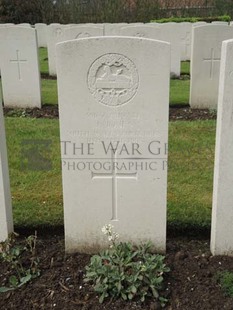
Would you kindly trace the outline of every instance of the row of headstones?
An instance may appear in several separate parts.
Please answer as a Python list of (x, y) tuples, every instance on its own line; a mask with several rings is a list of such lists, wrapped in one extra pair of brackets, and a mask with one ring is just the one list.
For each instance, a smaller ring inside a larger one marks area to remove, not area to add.
[[(116, 24), (106, 24), (105, 27), (113, 27), (116, 34), (116, 26), (121, 36), (136, 36), (152, 39), (157, 39), (171, 43), (171, 75), (180, 76), (180, 55), (182, 36), (185, 43), (187, 55), (191, 52), (191, 75), (190, 106), (193, 108), (211, 108), (215, 109), (217, 107), (221, 46), (223, 40), (229, 39), (233, 39), (233, 27), (222, 25), (211, 25), (201, 26), (198, 22), (199, 27), (193, 27), (192, 32), (187, 30), (191, 23), (185, 23), (181, 28), (179, 24), (171, 23), (160, 25), (154, 23), (149, 26), (144, 24), (129, 25), (125, 26)], [(6, 42), (0, 47), (1, 59), (1, 72), (3, 88), (4, 105), (7, 107), (32, 108), (36, 107), (41, 108), (41, 92), (40, 75), (36, 34), (36, 30), (30, 27), (0, 27), (0, 37), (2, 42)], [(56, 75), (56, 56), (55, 49), (57, 43), (87, 36), (103, 36), (103, 25), (99, 26), (88, 25), (75, 27), (52, 24), (47, 27), (48, 40), (49, 70), (51, 75)], [(189, 40), (191, 32), (192, 42)]]
[[(156, 251), (164, 252), (166, 248), (166, 232), (167, 152), (170, 68), (170, 43), (141, 38), (107, 37), (99, 37), (60, 43), (57, 47), (57, 55), (61, 145), (66, 251), (94, 252), (107, 245), (101, 233), (101, 227), (108, 223), (113, 223), (122, 241), (129, 241), (137, 244), (151, 240)], [(211, 250), (214, 255), (220, 254), (233, 255), (233, 193), (232, 189), (233, 179), (233, 164), (231, 158), (233, 150), (233, 81), (232, 77), (233, 67), (233, 40), (223, 42), (220, 79), (214, 190), (212, 223)], [(4, 240), (13, 229), (12, 213), (3, 116), (0, 108), (0, 239)]]

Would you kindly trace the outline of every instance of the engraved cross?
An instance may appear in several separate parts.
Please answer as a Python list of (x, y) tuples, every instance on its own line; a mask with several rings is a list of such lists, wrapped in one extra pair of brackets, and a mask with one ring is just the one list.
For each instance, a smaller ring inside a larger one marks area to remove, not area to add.
[(21, 73), (21, 64), (28, 62), (26, 61), (28, 60), (24, 60), (20, 59), (19, 54), (19, 50), (16, 50), (16, 59), (12, 60), (9, 61), (15, 64), (17, 64), (18, 70), (18, 74), (19, 80), (22, 80)]
[(213, 77), (214, 69), (214, 65), (216, 62), (220, 62), (221, 59), (219, 58), (215, 58), (214, 48), (212, 48), (211, 51), (211, 57), (209, 58), (204, 58), (203, 60), (207, 62), (210, 62), (210, 79), (214, 78)]
[(112, 182), (112, 221), (118, 221), (118, 203), (117, 205), (118, 189), (117, 184), (118, 179), (130, 179), (137, 180), (137, 172), (135, 173), (120, 173), (116, 172), (115, 165), (114, 167), (114, 162), (118, 162), (117, 161), (116, 151), (114, 155), (112, 151), (112, 158), (111, 156), (112, 162), (112, 171), (109, 173), (93, 173), (92, 171), (92, 179), (110, 179)]

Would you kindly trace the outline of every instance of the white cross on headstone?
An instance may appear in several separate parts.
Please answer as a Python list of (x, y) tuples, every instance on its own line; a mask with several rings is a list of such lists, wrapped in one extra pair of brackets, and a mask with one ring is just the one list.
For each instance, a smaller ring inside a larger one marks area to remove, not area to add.
[(109, 173), (93, 173), (92, 171), (92, 179), (111, 179), (112, 181), (112, 221), (118, 221), (117, 194), (118, 194), (117, 185), (117, 180), (120, 179), (132, 179), (137, 180), (137, 173), (120, 173), (116, 172), (116, 170), (114, 166), (114, 162), (118, 162), (117, 161), (116, 151), (114, 155), (112, 151), (112, 158), (111, 156), (112, 162), (112, 171)]
[(16, 59), (12, 60), (9, 61), (15, 64), (17, 64), (18, 68), (18, 75), (20, 81), (21, 79), (21, 64), (27, 62), (27, 60), (24, 60), (20, 59), (19, 54), (19, 50), (16, 50)]
[(211, 57), (209, 58), (204, 58), (203, 60), (207, 62), (210, 62), (210, 79), (214, 78), (213, 77), (214, 71), (214, 63), (216, 62), (220, 62), (221, 59), (219, 58), (215, 58), (214, 48), (211, 48)]

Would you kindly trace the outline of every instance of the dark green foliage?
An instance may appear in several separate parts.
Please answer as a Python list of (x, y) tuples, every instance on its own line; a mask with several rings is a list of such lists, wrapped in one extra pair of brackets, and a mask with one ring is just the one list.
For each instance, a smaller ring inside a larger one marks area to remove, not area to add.
[(189, 22), (193, 23), (201, 21), (211, 22), (214, 21), (224, 21), (229, 22), (231, 21), (231, 17), (228, 15), (224, 15), (222, 16), (204, 17), (186, 17), (184, 18), (180, 17), (162, 18), (164, 19), (152, 20), (151, 22), (163, 23), (174, 22), (178, 23), (185, 22)]
[(91, 262), (86, 268), (87, 271), (85, 281), (93, 284), (95, 290), (100, 297), (99, 300), (101, 304), (106, 297), (115, 298), (121, 298), (125, 300), (132, 300), (138, 297), (143, 303), (147, 297), (152, 297), (159, 301), (163, 307), (166, 301), (162, 296), (161, 298), (159, 291), (162, 289), (164, 280), (163, 275), (170, 270), (164, 263), (164, 256), (160, 255), (154, 255), (149, 252), (150, 248), (149, 244), (136, 248), (135, 248), (129, 243), (118, 243), (111, 248), (103, 252), (99, 255), (95, 255), (91, 258)]
[(220, 272), (217, 274), (217, 278), (224, 293), (226, 295), (233, 298), (233, 273), (228, 271), (224, 271), (226, 272)]
[(12, 234), (9, 239), (4, 242), (0, 243), (0, 262), (8, 264), (9, 270), (8, 287), (0, 287), (0, 293), (6, 292), (10, 290), (13, 290), (25, 284), (40, 275), (40, 272), (38, 268), (39, 260), (36, 254), (36, 243), (37, 237), (36, 235), (28, 237), (23, 244), (16, 244), (16, 234)]

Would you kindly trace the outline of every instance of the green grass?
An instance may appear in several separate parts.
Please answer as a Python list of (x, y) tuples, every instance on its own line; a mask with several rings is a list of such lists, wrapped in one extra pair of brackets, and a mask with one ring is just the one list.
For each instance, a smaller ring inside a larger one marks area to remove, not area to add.
[(41, 48), (39, 49), (39, 53), (40, 69), (41, 73), (46, 74), (50, 73), (49, 72), (48, 65), (48, 58), (47, 49), (45, 48)]
[(181, 74), (188, 74), (186, 75), (190, 74), (190, 62), (188, 61), (184, 62), (181, 62)]
[[(16, 117), (14, 118), (6, 118), (6, 124), (8, 139), (8, 148), (10, 172), (12, 191), (14, 215), (15, 222), (18, 227), (50, 226), (63, 225), (62, 200), (61, 171), (59, 141), (59, 125), (58, 120), (23, 118)], [(176, 122), (170, 123), (169, 147), (168, 197), (168, 221), (170, 225), (181, 227), (210, 227), (212, 192), (215, 133), (215, 121), (198, 121), (196, 122)], [(22, 170), (20, 165), (21, 157), (21, 141), (25, 139), (48, 139), (53, 142), (51, 155), (53, 167), (51, 171), (45, 172), (41, 171), (37, 171)]]
[(221, 288), (226, 296), (233, 298), (233, 273), (229, 271), (222, 271), (224, 272), (219, 272), (217, 275), (217, 280), (219, 281)]
[(176, 80), (172, 79), (171, 81), (170, 88), (170, 106), (180, 105), (184, 105), (189, 104), (189, 94), (190, 84), (190, 80)]
[(57, 105), (58, 103), (57, 85), (57, 81), (55, 80), (50, 80), (42, 79), (41, 83), (42, 91), (42, 103), (44, 104)]

